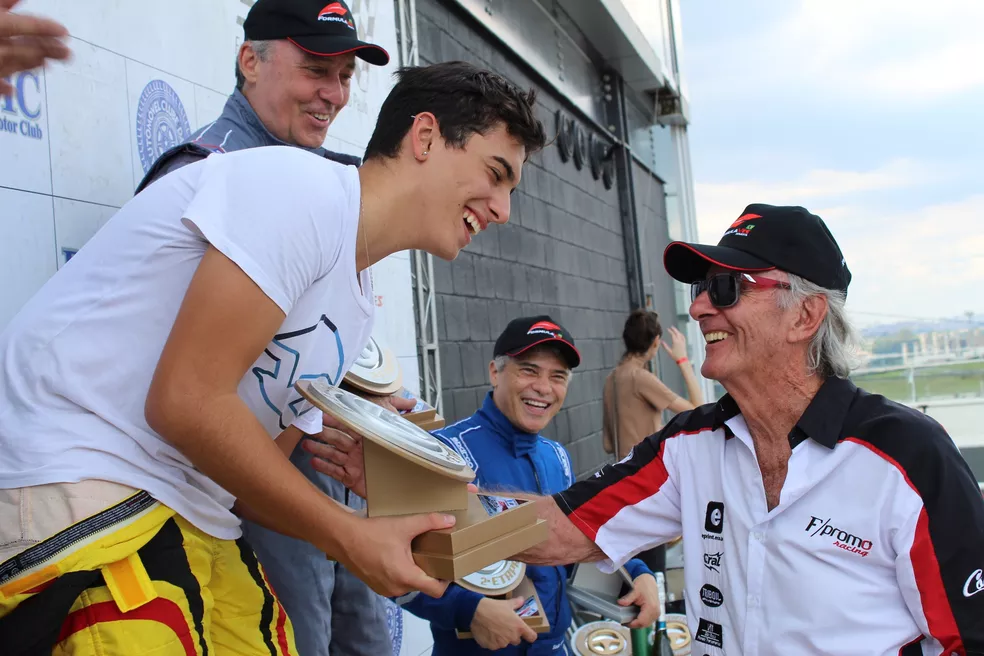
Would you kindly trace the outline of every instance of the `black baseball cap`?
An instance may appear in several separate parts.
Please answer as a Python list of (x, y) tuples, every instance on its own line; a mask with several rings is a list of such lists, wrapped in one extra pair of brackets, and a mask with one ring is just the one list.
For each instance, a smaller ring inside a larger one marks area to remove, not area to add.
[(495, 358), (502, 355), (516, 356), (535, 346), (546, 343), (556, 343), (560, 348), (568, 365), (572, 369), (577, 367), (580, 363), (580, 355), (569, 332), (545, 314), (539, 316), (518, 318), (510, 321), (495, 343), (493, 354)]
[(371, 64), (383, 66), (389, 62), (390, 57), (386, 50), (377, 45), (359, 40), (353, 16), (346, 2), (341, 0), (258, 0), (250, 10), (244, 23), (244, 32), (247, 40), (271, 40), (286, 39), (308, 53), (319, 56), (331, 56), (354, 52), (357, 56)]
[(712, 265), (734, 270), (751, 272), (778, 269), (797, 275), (824, 288), (846, 292), (851, 279), (851, 275), (839, 246), (821, 218), (798, 206), (776, 206), (764, 204), (750, 204), (731, 225), (716, 246), (681, 242), (671, 242), (664, 251), (664, 267), (671, 277), (685, 283), (703, 280)]

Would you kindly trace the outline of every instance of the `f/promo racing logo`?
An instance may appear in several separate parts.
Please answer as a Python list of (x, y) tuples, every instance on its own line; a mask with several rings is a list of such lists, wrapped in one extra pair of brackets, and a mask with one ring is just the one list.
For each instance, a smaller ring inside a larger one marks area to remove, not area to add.
[(833, 545), (844, 550), (864, 557), (869, 554), (873, 546), (872, 541), (864, 539), (831, 525), (829, 518), (825, 520), (811, 515), (811, 519), (804, 531), (811, 532), (811, 537), (834, 537)]

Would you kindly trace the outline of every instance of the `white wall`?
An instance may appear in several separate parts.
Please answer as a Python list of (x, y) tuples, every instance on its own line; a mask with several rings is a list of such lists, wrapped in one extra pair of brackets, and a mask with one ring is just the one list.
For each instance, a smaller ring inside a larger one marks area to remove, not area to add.
[[(25, 0), (17, 10), (51, 16), (69, 27), (74, 60), (14, 77), (19, 94), (0, 98), (0, 331), (28, 298), (130, 198), (147, 167), (163, 150), (216, 117), (234, 86), (234, 62), (250, 0), (168, 0), (156, 4), (129, 0)], [(383, 69), (359, 61), (350, 102), (329, 131), (327, 148), (361, 156), (372, 132), (378, 110), (391, 86), (398, 58), (393, 0), (350, 0), (362, 37), (389, 50), (393, 62)], [(374, 266), (378, 326), (373, 336), (398, 354), (406, 387), (418, 391), (415, 324), (408, 253), (398, 253)], [(431, 638), (425, 624), (411, 620), (401, 628), (402, 611), (394, 615), (394, 630), (403, 635), (398, 654), (416, 656), (429, 650)]]
[[(53, 16), (67, 25), (72, 35), (73, 61), (13, 77), (19, 93), (0, 99), (0, 275), (0, 329), (32, 294), (127, 200), (153, 159), (171, 144), (217, 116), (234, 85), (234, 58), (242, 38), (241, 22), (248, 10), (248, 0), (168, 0), (165, 10), (123, 0), (25, 0), (20, 10)], [(400, 252), (375, 267), (380, 325), (376, 337), (399, 355), (408, 387), (418, 387), (409, 254)], [(383, 69), (359, 62), (350, 102), (332, 127), (325, 146), (360, 156), (370, 136), (379, 107), (391, 85), (395, 61)], [(351, 5), (363, 35), (397, 55), (394, 9), (391, 0), (357, 0)]]

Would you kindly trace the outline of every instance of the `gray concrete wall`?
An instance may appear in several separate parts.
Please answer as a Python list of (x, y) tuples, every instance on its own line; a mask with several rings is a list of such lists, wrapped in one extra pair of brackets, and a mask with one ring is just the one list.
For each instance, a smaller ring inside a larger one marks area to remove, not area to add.
[[(488, 390), (488, 368), (494, 340), (511, 318), (542, 313), (551, 315), (572, 333), (584, 359), (572, 382), (565, 406), (544, 435), (565, 444), (572, 457), (575, 473), (582, 477), (592, 472), (607, 459), (601, 447), (601, 392), (604, 379), (621, 354), (621, 330), (629, 305), (621, 224), (616, 185), (607, 191), (601, 180), (594, 180), (587, 164), (579, 171), (571, 161), (562, 162), (556, 148), (551, 147), (532, 157), (524, 168), (522, 182), (514, 195), (509, 225), (493, 227), (481, 235), (451, 263), (435, 260), (435, 268), (444, 410), (449, 422), (465, 417), (477, 410)], [(419, 51), (422, 63), (461, 59), (495, 70), (524, 87), (538, 88), (538, 115), (553, 136), (557, 108), (569, 108), (562, 99), (537, 84), (527, 69), (452, 4), (433, 0), (417, 0)], [(661, 185), (655, 197), (662, 199)]]
[[(673, 293), (674, 282), (665, 272), (662, 262), (663, 252), (670, 241), (666, 215), (666, 207), (663, 184), (648, 169), (633, 161), (633, 174), (640, 239), (643, 280), (646, 293), (652, 295), (652, 309), (658, 313), (666, 337), (668, 327), (675, 324), (676, 308)], [(656, 372), (664, 382), (679, 394), (685, 395), (685, 386), (678, 366), (670, 355), (660, 348)]]

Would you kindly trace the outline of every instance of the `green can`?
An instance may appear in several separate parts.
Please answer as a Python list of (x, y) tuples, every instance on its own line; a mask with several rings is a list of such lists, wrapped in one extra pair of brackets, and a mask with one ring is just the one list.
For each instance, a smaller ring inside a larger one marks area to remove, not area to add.
[(649, 626), (644, 628), (636, 628), (630, 629), (632, 652), (632, 656), (653, 656), (653, 627)]

